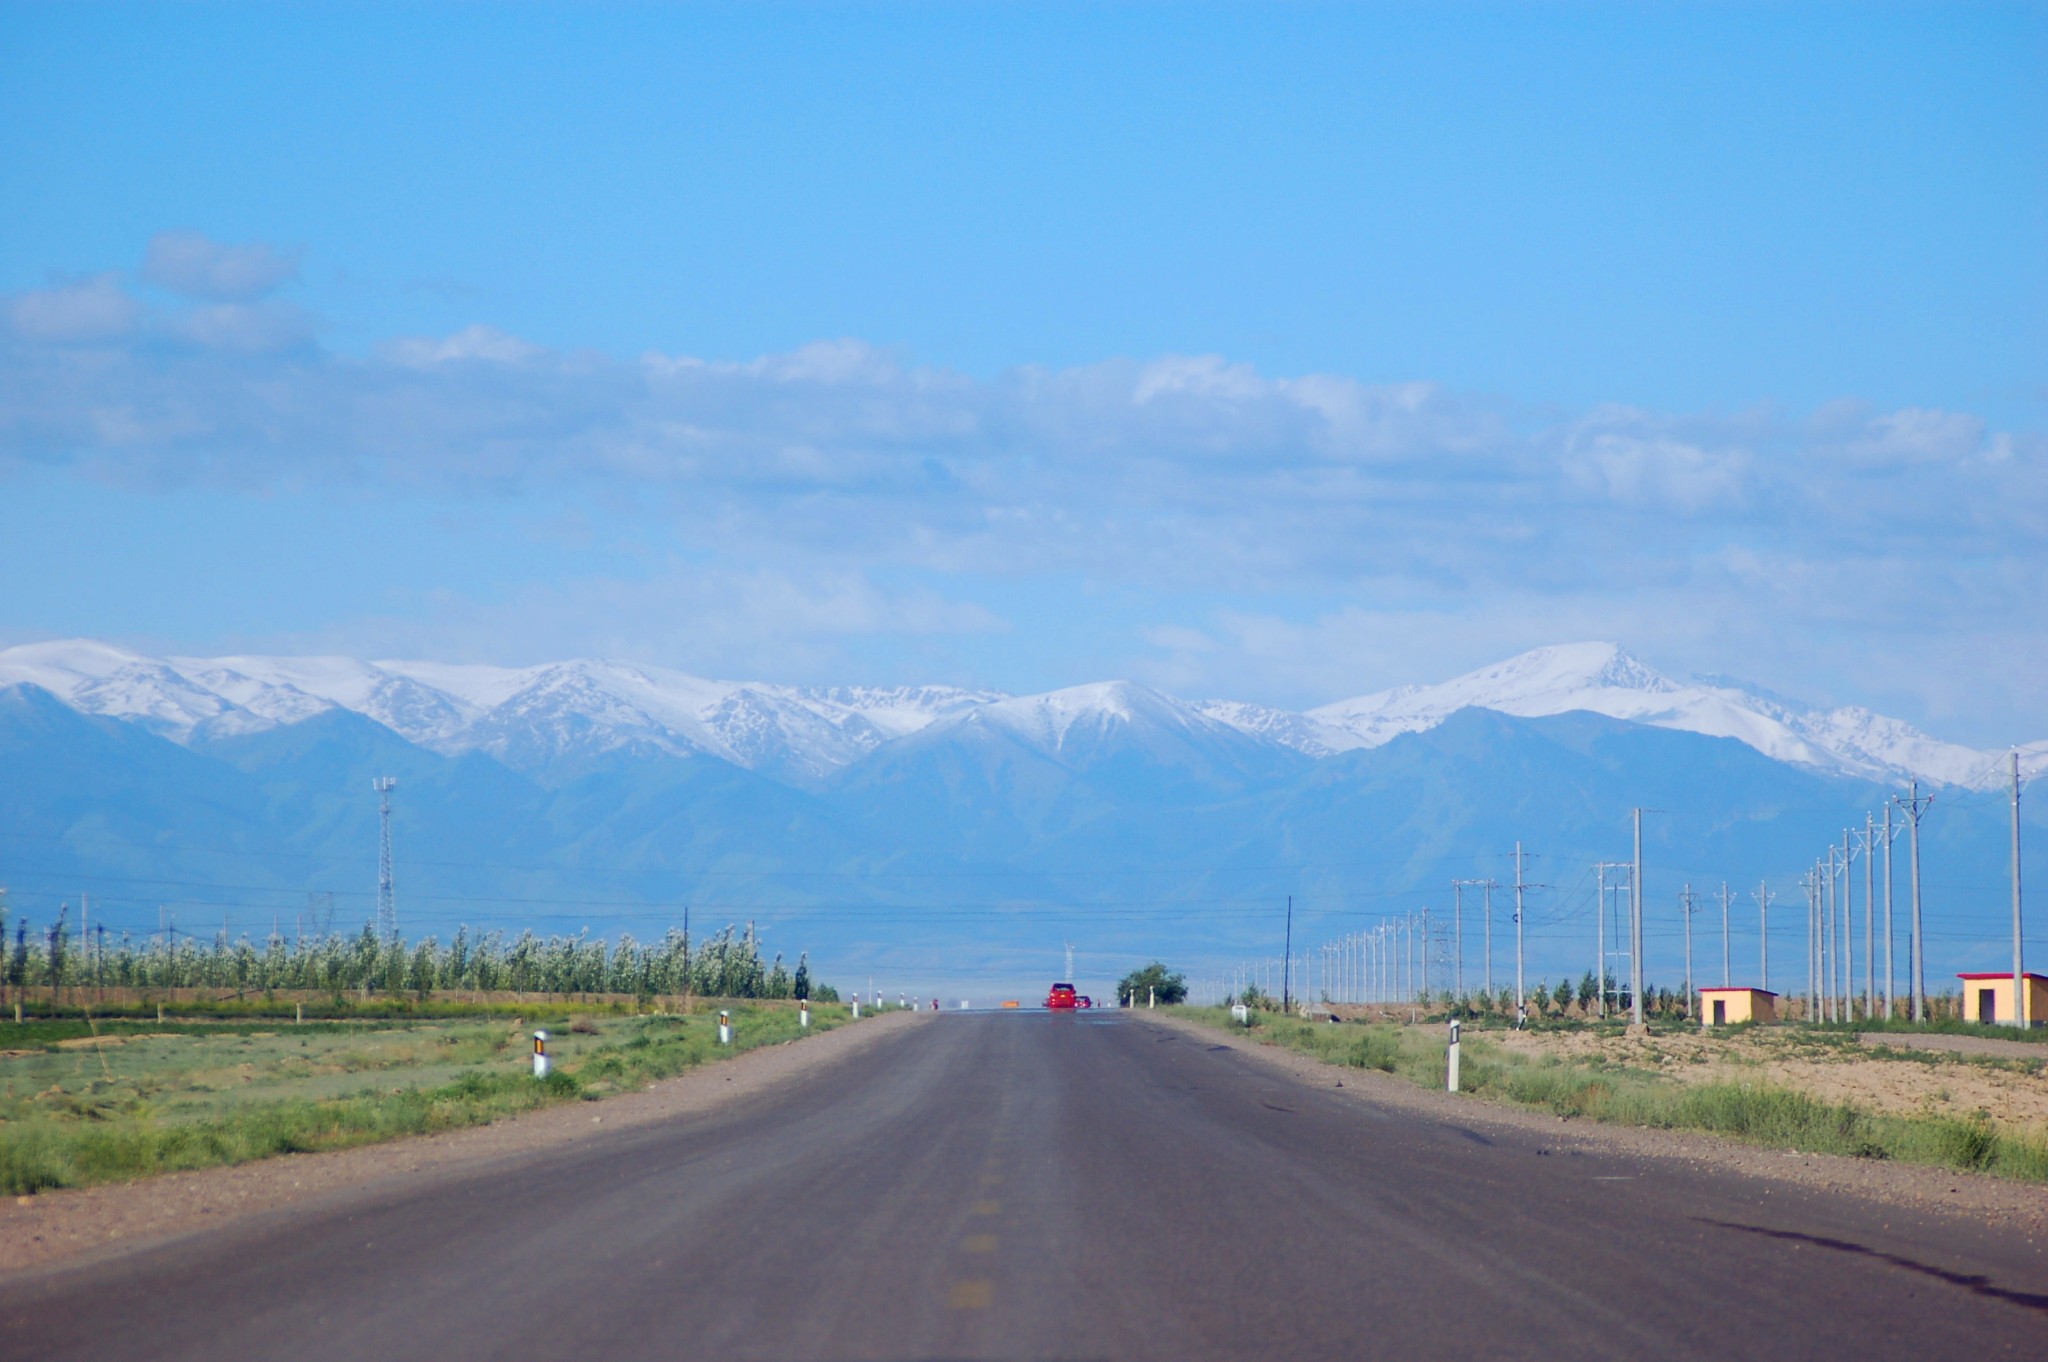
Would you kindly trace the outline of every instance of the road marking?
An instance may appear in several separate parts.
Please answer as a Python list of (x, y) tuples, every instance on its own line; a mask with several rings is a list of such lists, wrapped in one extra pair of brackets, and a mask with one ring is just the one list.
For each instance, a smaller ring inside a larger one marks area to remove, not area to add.
[(1000, 1205), (998, 1201), (992, 1200), (982, 1200), (973, 1203), (970, 1209), (970, 1213), (976, 1215), (994, 1216), (1000, 1214)]
[(995, 1252), (998, 1238), (993, 1234), (976, 1234), (965, 1237), (961, 1245), (963, 1251), (973, 1254), (986, 1254)]
[(992, 1301), (993, 1283), (988, 1280), (973, 1280), (956, 1283), (950, 1292), (950, 1306), (955, 1309), (979, 1310), (988, 1308)]
[(1002, 1175), (995, 1173), (985, 1173), (980, 1178), (981, 1185), (988, 1187), (999, 1186), (1003, 1180)]

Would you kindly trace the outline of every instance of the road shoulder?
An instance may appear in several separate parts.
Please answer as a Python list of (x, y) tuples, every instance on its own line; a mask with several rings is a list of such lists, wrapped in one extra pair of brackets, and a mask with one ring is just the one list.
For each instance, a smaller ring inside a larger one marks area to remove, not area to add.
[(914, 1030), (923, 1014), (894, 1012), (795, 1041), (756, 1049), (602, 1101), (566, 1103), (488, 1125), (325, 1152), (287, 1155), (238, 1165), (167, 1174), (127, 1182), (52, 1191), (0, 1201), (0, 1277), (11, 1277), (123, 1254), (195, 1233), (208, 1232), (248, 1218), (373, 1190), (384, 1193), (471, 1174), (495, 1163), (578, 1144), (651, 1123), (706, 1115), (812, 1075), (815, 1071)]
[(2048, 1188), (1940, 1168), (1769, 1148), (1692, 1132), (1604, 1124), (1418, 1087), (1403, 1079), (1371, 1070), (1339, 1066), (1247, 1035), (1156, 1012), (1138, 1012), (1138, 1019), (1213, 1045), (1224, 1045), (1310, 1086), (1331, 1090), (1348, 1100), (1394, 1108), (1469, 1127), (1539, 1134), (1559, 1147), (1666, 1160), (1776, 1181), (1808, 1189), (1856, 1196), (1981, 1222), (1991, 1219), (2032, 1232), (2048, 1231)]

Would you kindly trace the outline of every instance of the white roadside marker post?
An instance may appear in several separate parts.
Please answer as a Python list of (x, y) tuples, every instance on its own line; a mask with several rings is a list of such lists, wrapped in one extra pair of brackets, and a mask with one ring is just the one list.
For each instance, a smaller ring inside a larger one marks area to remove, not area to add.
[(799, 1001), (799, 1021), (800, 1029), (808, 1030), (810, 1023), (810, 1011), (807, 999)]
[(855, 1020), (859, 1019), (861, 1015), (861, 1000), (857, 995), (852, 999), (851, 1008), (851, 1018)]
[(1248, 1006), (1241, 1003), (1233, 1005), (1231, 1009), (1232, 1016), (1235, 1021), (1248, 1027), (1251, 1025), (1250, 1010)]
[(1153, 1010), (1156, 1008), (1156, 991), (1153, 987), (1148, 987), (1148, 997), (1147, 1010)]
[(537, 1079), (544, 1079), (548, 1077), (551, 1065), (550, 1057), (547, 1050), (548, 1034), (545, 1030), (534, 1030), (533, 1035), (533, 1076)]
[(1447, 1092), (1458, 1093), (1460, 1084), (1460, 1020), (1453, 1017), (1449, 1023), (1448, 1063), (1447, 1072)]
[(732, 1040), (732, 1030), (729, 1011), (721, 1010), (719, 1014), (719, 1044), (728, 1046)]

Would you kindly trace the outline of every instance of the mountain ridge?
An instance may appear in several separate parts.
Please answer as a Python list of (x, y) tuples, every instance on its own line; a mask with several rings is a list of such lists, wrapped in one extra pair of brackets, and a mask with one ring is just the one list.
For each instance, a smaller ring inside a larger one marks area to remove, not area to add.
[[(150, 657), (90, 638), (0, 649), (0, 685), (36, 684), (80, 712), (124, 720), (185, 744), (302, 722), (334, 708), (365, 715), (412, 742), (444, 754), (479, 751), (543, 780), (567, 781), (611, 756), (709, 756), (799, 788), (816, 788), (884, 747), (936, 726), (990, 722), (1058, 761), (1070, 735), (1120, 731), (1122, 739), (1169, 748), (1234, 746), (1234, 733), (1260, 746), (1319, 761), (1434, 727), (1464, 709), (1488, 709), (1526, 718), (1580, 712), (1738, 741), (1782, 763), (1864, 779), (1919, 779), (1942, 785), (1971, 785), (1994, 775), (1999, 754), (1938, 740), (1899, 720), (1855, 706), (1812, 708), (1725, 678), (1682, 680), (1663, 674), (1613, 643), (1575, 643), (1534, 649), (1441, 683), (1395, 687), (1298, 712), (1236, 700), (1185, 701), (1130, 680), (1102, 681), (1026, 696), (940, 685), (888, 687), (802, 686), (708, 679), (670, 669), (602, 659), (578, 659), (521, 667), (319, 656)], [(2048, 763), (2048, 739), (2022, 747), (2028, 769)]]

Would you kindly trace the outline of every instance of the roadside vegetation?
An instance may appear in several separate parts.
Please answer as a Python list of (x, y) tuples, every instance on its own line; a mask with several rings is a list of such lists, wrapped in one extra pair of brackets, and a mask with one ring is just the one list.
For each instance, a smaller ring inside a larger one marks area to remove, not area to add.
[(1188, 992), (1186, 975), (1169, 970), (1165, 964), (1155, 961), (1125, 975), (1116, 986), (1119, 1000), (1128, 999), (1134, 1006), (1146, 1006), (1148, 1002), (1163, 1006), (1180, 1004), (1185, 1001)]
[[(1467, 1029), (1461, 1048), (1461, 1090), (1467, 1094), (1549, 1111), (1561, 1117), (1657, 1128), (1703, 1131), (1772, 1147), (1926, 1164), (2035, 1182), (2048, 1182), (2048, 1138), (2041, 1131), (2003, 1128), (1982, 1114), (1950, 1115), (1877, 1112), (1766, 1082), (1681, 1082), (1657, 1068), (1610, 1062), (1599, 1055), (1520, 1054), (1486, 1032)], [(1447, 1043), (1443, 1028), (1392, 1023), (1308, 1021), (1254, 1008), (1253, 1031), (1261, 1041), (1304, 1052), (1330, 1063), (1385, 1072), (1426, 1088), (1444, 1088)], [(1800, 1028), (1798, 1042), (1833, 1051), (1855, 1044), (1849, 1029)], [(1220, 1028), (1243, 1030), (1227, 1008), (1182, 1008), (1182, 1014)], [(1652, 1029), (1652, 1035), (1697, 1035), (1697, 1027), (1680, 1019)], [(2038, 1061), (2014, 1066), (1993, 1061), (1985, 1066), (2040, 1074)]]
[[(17, 1195), (316, 1150), (332, 1149), (480, 1124), (554, 1104), (631, 1090), (702, 1064), (799, 1036), (798, 1011), (788, 1003), (730, 1003), (735, 1043), (720, 1047), (712, 1006), (699, 999), (695, 1011), (632, 1015), (617, 1009), (550, 1007), (516, 1017), (338, 1019), (306, 1022), (34, 1022), (0, 1027), (0, 1165), (0, 1192)], [(545, 1081), (531, 1077), (530, 1032), (535, 1021), (548, 1022), (556, 1068)], [(829, 1003), (812, 1009), (812, 1031), (826, 1030), (848, 1021), (848, 1009)]]
[(209, 940), (169, 931), (138, 940), (126, 933), (78, 932), (65, 907), (42, 929), (9, 912), (4, 890), (0, 895), (0, 1001), (50, 1006), (149, 1000), (191, 991), (242, 996), (278, 992), (426, 999), (438, 993), (559, 997), (605, 995), (837, 1000), (836, 991), (813, 980), (805, 957), (791, 968), (780, 954), (764, 961), (752, 923), (743, 930), (730, 926), (697, 942), (675, 928), (649, 944), (624, 933), (613, 942), (578, 936), (456, 932), (445, 943), (432, 934), (409, 942), (400, 935), (381, 936), (367, 922), (358, 933), (273, 934), (259, 942), (220, 933)]

